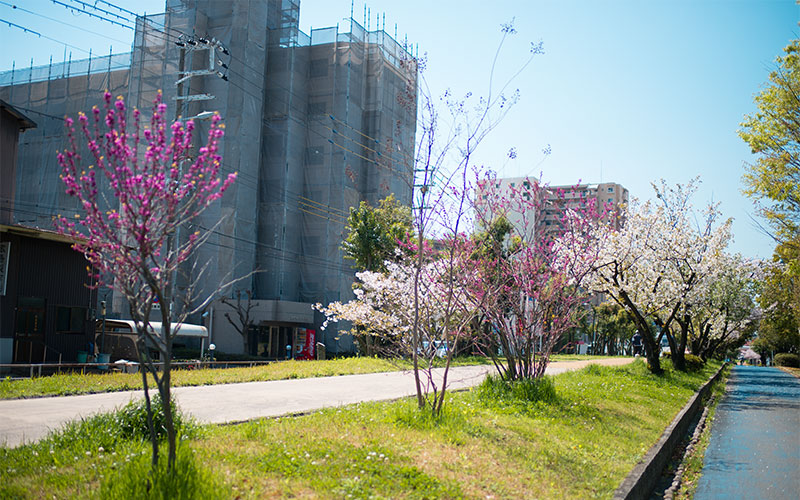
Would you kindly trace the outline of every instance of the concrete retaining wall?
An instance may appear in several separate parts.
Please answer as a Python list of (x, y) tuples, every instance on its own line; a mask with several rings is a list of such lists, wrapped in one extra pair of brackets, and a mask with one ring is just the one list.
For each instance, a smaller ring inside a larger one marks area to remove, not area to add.
[(665, 431), (657, 443), (653, 446), (625, 479), (615, 492), (613, 499), (618, 500), (649, 500), (652, 491), (675, 449), (687, 433), (690, 423), (702, 406), (702, 402), (710, 391), (713, 384), (720, 376), (725, 366), (725, 363), (700, 389), (688, 402)]

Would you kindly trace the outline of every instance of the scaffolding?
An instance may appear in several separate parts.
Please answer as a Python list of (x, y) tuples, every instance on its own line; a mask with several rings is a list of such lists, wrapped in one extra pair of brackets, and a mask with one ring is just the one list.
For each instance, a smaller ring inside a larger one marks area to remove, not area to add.
[[(167, 0), (165, 14), (137, 18), (133, 51), (0, 73), (0, 97), (38, 120), (40, 127), (23, 135), (20, 146), (15, 217), (19, 223), (50, 228), (52, 215), (72, 213), (78, 208), (60, 184), (55, 153), (66, 145), (62, 117), (73, 116), (99, 102), (103, 90), (126, 97), (128, 104), (147, 111), (160, 90), (170, 108), (183, 101), (177, 115), (191, 118), (218, 111), (227, 127), (221, 146), (224, 173), (237, 172), (239, 177), (224, 197), (194, 222), (198, 229), (217, 228), (197, 257), (208, 264), (205, 293), (214, 292), (232, 278), (252, 274), (253, 278), (234, 287), (251, 290), (258, 300), (322, 303), (351, 299), (354, 270), (340, 250), (350, 209), (365, 200), (374, 205), (390, 193), (407, 206), (411, 203), (417, 68), (411, 52), (382, 30), (369, 31), (350, 17), (348, 32), (339, 32), (339, 26), (302, 32), (299, 28), (299, 0), (253, 0), (247, 3), (204, 0)], [(333, 325), (320, 336), (332, 353), (352, 351), (352, 341)], [(182, 48), (179, 42), (202, 40), (221, 44), (212, 72), (207, 52)], [(197, 138), (204, 138), (208, 126), (198, 120)], [(324, 318), (317, 312), (313, 326), (318, 329)], [(214, 96), (203, 100), (185, 99), (192, 95)], [(180, 75), (198, 74), (177, 85)], [(116, 301), (113, 308), (124, 314), (123, 304)]]

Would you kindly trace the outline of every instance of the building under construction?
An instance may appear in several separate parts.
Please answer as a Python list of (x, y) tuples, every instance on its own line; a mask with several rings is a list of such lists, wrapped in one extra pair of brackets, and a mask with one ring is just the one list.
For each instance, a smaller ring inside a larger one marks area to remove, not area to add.
[[(258, 0), (223, 2), (208, 0), (167, 0), (165, 14), (135, 18), (136, 33), (131, 52), (14, 70), (0, 74), (0, 98), (36, 119), (39, 126), (21, 137), (15, 190), (0, 201), (0, 210), (13, 211), (15, 224), (52, 229), (52, 215), (76, 212), (75, 200), (65, 194), (55, 153), (66, 146), (63, 119), (100, 103), (103, 90), (125, 97), (128, 105), (148, 110), (160, 90), (176, 118), (194, 118), (201, 138), (208, 131), (202, 119), (218, 111), (226, 126), (221, 149), (224, 173), (238, 172), (238, 179), (224, 197), (193, 223), (199, 229), (213, 229), (213, 236), (197, 255), (208, 267), (201, 282), (205, 293), (233, 297), (237, 289), (252, 293), (251, 316), (255, 328), (243, 338), (228, 322), (218, 301), (192, 321), (207, 323), (218, 350), (284, 357), (287, 344), (298, 344), (297, 333), (303, 328), (315, 329), (330, 353), (353, 351), (352, 339), (338, 333), (336, 324), (320, 333), (321, 315), (312, 310), (311, 304), (350, 299), (354, 270), (340, 251), (349, 209), (364, 199), (372, 204), (392, 193), (402, 204), (411, 205), (414, 137), (416, 125), (416, 62), (409, 50), (381, 29), (370, 31), (350, 18), (346, 26), (312, 30), (308, 35), (298, 29), (300, 0)], [(100, 299), (106, 299), (117, 317), (126, 318), (125, 302), (109, 290), (100, 290)], [(243, 275), (248, 278), (227, 287), (223, 285)]]

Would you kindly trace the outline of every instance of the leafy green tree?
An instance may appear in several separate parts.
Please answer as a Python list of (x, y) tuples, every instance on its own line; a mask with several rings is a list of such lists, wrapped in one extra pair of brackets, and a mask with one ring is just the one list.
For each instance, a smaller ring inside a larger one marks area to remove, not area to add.
[(769, 76), (770, 84), (754, 98), (759, 111), (745, 119), (739, 134), (758, 157), (755, 163), (750, 165), (744, 177), (745, 193), (760, 203), (760, 210), (769, 225), (777, 244), (773, 259), (776, 265), (771, 268), (763, 283), (759, 302), (764, 312), (759, 327), (759, 346), (778, 352), (798, 352), (800, 348), (800, 260), (800, 38), (790, 42), (776, 62), (778, 67)]
[(362, 201), (358, 208), (351, 208), (347, 227), (349, 232), (341, 247), (345, 253), (345, 258), (353, 260), (360, 270), (379, 272), (385, 271), (385, 261), (396, 261), (396, 252), (401, 242), (407, 239), (412, 230), (411, 209), (400, 204), (392, 194), (384, 199), (379, 201), (379, 207), (373, 207), (368, 203)]
[[(773, 235), (779, 241), (797, 248), (800, 234), (800, 40), (794, 40), (784, 49), (785, 55), (777, 59), (777, 68), (769, 76), (770, 84), (754, 98), (758, 110), (755, 114), (746, 117), (739, 134), (758, 157), (755, 163), (749, 165), (743, 178), (745, 185), (744, 192), (759, 203), (761, 212), (773, 230)], [(792, 263), (791, 270), (795, 275), (800, 275), (796, 258)]]
[(593, 308), (594, 314), (594, 330), (595, 338), (593, 344), (593, 354), (601, 354), (607, 352), (608, 355), (615, 355), (625, 353), (621, 346), (632, 337), (636, 330), (636, 323), (628, 311), (614, 302), (607, 301)]
[(758, 331), (760, 344), (775, 352), (789, 352), (796, 353), (800, 352), (800, 307), (798, 307), (798, 276), (783, 265), (787, 260), (797, 262), (799, 252), (786, 245), (779, 245), (775, 253), (776, 265), (770, 268), (768, 273), (763, 282), (759, 299), (763, 314)]

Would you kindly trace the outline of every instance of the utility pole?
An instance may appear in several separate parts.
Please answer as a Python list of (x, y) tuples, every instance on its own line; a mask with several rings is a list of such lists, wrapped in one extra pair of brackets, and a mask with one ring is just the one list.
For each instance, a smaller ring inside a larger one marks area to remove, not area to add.
[[(187, 119), (183, 118), (184, 109), (183, 102), (205, 101), (214, 100), (215, 96), (207, 93), (197, 94), (191, 94), (191, 84), (188, 85), (188, 93), (184, 96), (184, 82), (190, 82), (192, 78), (215, 75), (224, 81), (228, 81), (227, 75), (216, 68), (218, 64), (221, 69), (228, 70), (228, 65), (216, 57), (218, 51), (225, 55), (230, 55), (229, 51), (218, 41), (214, 39), (187, 37), (182, 36), (174, 43), (179, 47), (178, 78), (175, 83), (176, 91), (175, 121), (199, 118), (203, 119), (213, 116), (213, 112), (204, 111)], [(207, 66), (198, 70), (186, 70), (186, 55), (191, 53), (205, 51), (208, 55)], [(177, 262), (172, 273), (167, 299), (170, 309), (170, 321), (174, 320), (175, 308), (176, 283), (178, 276)], [(167, 247), (174, 255), (176, 259), (180, 248), (180, 228), (178, 224), (174, 233), (169, 235)], [(182, 176), (182, 162), (178, 164), (179, 172), (179, 180)]]

